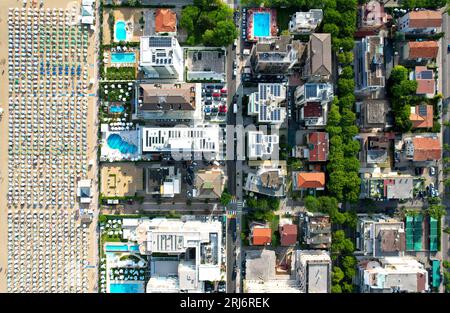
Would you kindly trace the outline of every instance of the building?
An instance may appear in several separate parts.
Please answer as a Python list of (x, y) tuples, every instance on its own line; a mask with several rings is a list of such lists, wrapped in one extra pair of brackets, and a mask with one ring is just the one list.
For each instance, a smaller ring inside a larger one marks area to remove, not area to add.
[(323, 11), (320, 9), (310, 9), (309, 12), (298, 12), (294, 13), (289, 24), (289, 32), (295, 34), (309, 34), (314, 32), (321, 23), (323, 18)]
[(414, 178), (410, 175), (399, 175), (396, 173), (390, 173), (386, 174), (381, 174), (373, 175), (370, 177), (363, 177), (360, 198), (368, 198), (376, 200), (404, 200), (413, 198), (413, 188)]
[(325, 132), (313, 132), (307, 134), (306, 139), (307, 137), (307, 145), (306, 149), (303, 149), (303, 153), (304, 157), (308, 159), (309, 162), (324, 162), (328, 160), (329, 146), (329, 134)]
[(387, 117), (389, 109), (389, 105), (387, 100), (369, 99), (365, 99), (356, 105), (360, 107), (361, 118), (360, 116), (361, 128), (366, 130), (370, 130), (377, 129), (382, 130), (388, 127), (387, 122)]
[(203, 153), (207, 154), (213, 158), (217, 157), (219, 150), (219, 127), (216, 125), (199, 125), (191, 128), (185, 127), (142, 127), (142, 149), (143, 153), (185, 153), (189, 154), (196, 153)]
[(414, 71), (410, 73), (410, 80), (417, 80), (417, 87), (416, 94), (420, 96), (424, 96), (428, 98), (433, 98), (435, 94), (436, 90), (436, 85), (434, 71), (431, 69), (429, 69), (425, 66), (416, 66)]
[(297, 241), (298, 229), (297, 225), (291, 224), (285, 224), (279, 226), (280, 240), (281, 246), (292, 246), (296, 245)]
[(219, 166), (214, 168), (200, 170), (195, 173), (193, 197), (200, 199), (219, 199), (224, 191), (225, 181), (226, 183), (226, 177), (223, 171)]
[(80, 18), (81, 24), (88, 25), (93, 25), (95, 20), (94, 15), (93, 1), (83, 1), (81, 8), (81, 16)]
[(433, 105), (423, 104), (418, 104), (420, 105), (411, 106), (411, 110), (410, 119), (412, 123), (412, 127), (413, 129), (424, 128), (432, 128), (433, 126)]
[(364, 149), (366, 156), (365, 162), (366, 167), (382, 168), (386, 168), (390, 167), (390, 160), (391, 160), (389, 152), (391, 151), (390, 145), (392, 144), (392, 138), (387, 134), (383, 133), (379, 134), (368, 136), (364, 143)]
[(406, 138), (404, 139), (405, 147), (405, 152), (406, 158), (415, 162), (436, 162), (441, 159), (442, 155), (441, 143), (439, 139), (436, 135), (426, 136), (418, 136)]
[(245, 250), (245, 267), (246, 269), (245, 278), (243, 282), (243, 289), (244, 293), (301, 293), (300, 286), (295, 274), (295, 264), (296, 266), (295, 253), (293, 258), (290, 253), (286, 258), (283, 265), (278, 265), (277, 258), (275, 251), (266, 249), (260, 249), (256, 250)]
[(376, 0), (372, 0), (368, 2), (361, 5), (358, 10), (358, 31), (364, 32), (368, 32), (372, 31), (373, 35), (377, 31), (384, 27), (384, 26), (388, 21), (390, 17), (384, 10), (384, 4)]
[(292, 172), (293, 178), (292, 177), (293, 189), (294, 191), (299, 190), (306, 190), (310, 189), (315, 190), (324, 190), (325, 186), (325, 173), (321, 172), (296, 172)]
[(418, 62), (427, 61), (432, 59), (436, 59), (439, 49), (439, 45), (437, 41), (409, 41), (403, 48), (403, 59), (407, 61), (414, 61)]
[(321, 250), (296, 250), (296, 270), (297, 278), (300, 284), (301, 291), (305, 293), (331, 293), (331, 260), (328, 252)]
[(309, 248), (314, 249), (324, 249), (328, 250), (331, 246), (331, 221), (329, 215), (318, 213), (305, 212), (300, 214), (300, 219), (301, 237), (302, 243), (308, 245)]
[(334, 96), (333, 91), (333, 86), (328, 83), (307, 83), (296, 88), (294, 95), (296, 104), (300, 109), (300, 120), (304, 121), (305, 127), (314, 129), (323, 128), (326, 124), (328, 112), (328, 104), (332, 101)]
[(440, 11), (424, 10), (422, 11), (413, 11), (409, 12), (403, 16), (398, 20), (398, 31), (405, 33), (416, 34), (433, 34), (438, 32), (442, 25), (442, 14)]
[(404, 256), (402, 257), (387, 257), (376, 260), (363, 260), (358, 265), (358, 283), (360, 292), (367, 293), (379, 293), (408, 292), (415, 293), (428, 291), (428, 273), (424, 266), (415, 259), (411, 257)]
[(286, 117), (286, 87), (284, 84), (276, 83), (260, 83), (258, 86), (258, 91), (250, 94), (247, 109), (248, 116), (255, 116), (258, 123), (279, 124), (283, 123)]
[(202, 121), (201, 88), (201, 83), (165, 84), (138, 83), (136, 87), (135, 118), (147, 120), (160, 121), (163, 123), (188, 123), (194, 121)]
[(161, 166), (161, 164), (153, 164), (145, 168), (146, 186), (146, 193), (153, 195), (158, 195), (163, 198), (172, 198), (176, 195), (181, 194), (181, 172), (178, 167), (170, 166)]
[(270, 227), (266, 227), (265, 225), (253, 222), (251, 226), (250, 241), (251, 245), (256, 246), (260, 246), (269, 245), (271, 244), (272, 236), (272, 232)]
[(356, 80), (355, 88), (357, 93), (368, 96), (369, 95), (376, 94), (377, 98), (381, 98), (384, 93), (386, 70), (385, 72), (384, 51), (384, 37), (380, 35), (381, 36), (370, 36), (362, 38), (362, 40), (356, 43), (354, 52), (355, 58), (354, 68), (355, 72), (355, 82)]
[(79, 199), (80, 203), (85, 204), (90, 203), (91, 201), (91, 181), (90, 179), (87, 179), (83, 180), (78, 181), (77, 196)]
[(247, 191), (270, 196), (275, 197), (284, 197), (286, 193), (285, 187), (285, 174), (281, 169), (277, 168), (259, 168), (255, 173), (249, 172), (243, 189)]
[(157, 218), (149, 220), (142, 220), (136, 229), (137, 239), (140, 254), (150, 256), (151, 268), (151, 278), (147, 285), (147, 293), (170, 292), (204, 292), (204, 281), (218, 281), (222, 279), (221, 270), (223, 249), (222, 248), (222, 223), (218, 221), (200, 221), (188, 216), (182, 219), (175, 219)]
[(315, 33), (310, 35), (310, 38), (307, 49), (307, 54), (303, 71), (303, 78), (311, 82), (325, 82), (329, 81), (332, 74), (332, 65), (331, 42), (331, 34)]
[(176, 13), (169, 9), (161, 8), (155, 10), (155, 33), (159, 34), (160, 33), (168, 34), (171, 35), (175, 35), (177, 31), (177, 20)]
[(356, 247), (359, 253), (366, 256), (374, 257), (403, 256), (406, 249), (406, 243), (405, 226), (403, 222), (382, 214), (369, 215), (365, 214), (358, 214), (358, 218), (356, 230)]
[(142, 36), (140, 39), (140, 62), (139, 64), (146, 78), (160, 80), (168, 80), (183, 81), (184, 65), (183, 52), (176, 38), (171, 36)]
[(293, 42), (290, 36), (280, 36), (280, 37), (260, 39), (258, 41), (252, 48), (250, 61), (253, 69), (253, 72), (258, 75), (278, 75), (287, 74), (294, 66), (298, 64), (305, 48), (301, 42), (296, 40)]
[(247, 148), (247, 154), (248, 158), (266, 158), (270, 157), (275, 150), (274, 146), (278, 145), (279, 141), (278, 135), (265, 135), (263, 131), (250, 131), (246, 133), (248, 137)]

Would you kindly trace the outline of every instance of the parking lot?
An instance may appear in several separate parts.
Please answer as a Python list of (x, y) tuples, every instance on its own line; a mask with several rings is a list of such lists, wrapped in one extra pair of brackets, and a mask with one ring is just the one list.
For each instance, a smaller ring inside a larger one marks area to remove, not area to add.
[(205, 118), (212, 121), (226, 121), (226, 115), (228, 111), (227, 102), (227, 98), (228, 92), (224, 84), (202, 84), (202, 101), (204, 104), (204, 110)]

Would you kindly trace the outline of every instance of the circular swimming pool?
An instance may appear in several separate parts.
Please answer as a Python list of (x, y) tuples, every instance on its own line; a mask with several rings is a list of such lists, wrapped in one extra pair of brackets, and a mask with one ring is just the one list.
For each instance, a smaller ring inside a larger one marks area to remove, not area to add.
[(124, 141), (120, 135), (116, 134), (113, 134), (108, 137), (107, 142), (108, 146), (112, 149), (117, 149), (123, 154), (133, 154), (137, 152), (137, 148), (136, 145), (128, 143), (129, 142)]

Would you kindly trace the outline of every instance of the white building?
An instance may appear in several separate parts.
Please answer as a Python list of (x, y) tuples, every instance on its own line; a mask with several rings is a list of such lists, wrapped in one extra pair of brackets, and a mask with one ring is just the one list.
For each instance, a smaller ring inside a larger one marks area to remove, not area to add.
[(218, 155), (219, 151), (219, 125), (200, 125), (193, 127), (146, 127), (142, 128), (142, 151), (145, 153), (158, 153), (165, 152), (169, 153), (173, 152), (188, 153), (209, 153), (214, 156)]
[(403, 33), (422, 34), (428, 34), (437, 33), (440, 29), (442, 25), (442, 14), (440, 11), (425, 10), (421, 11), (413, 11), (409, 12), (403, 16), (398, 20), (398, 30)]
[(356, 91), (360, 93), (368, 95), (368, 94), (382, 90), (385, 86), (384, 37), (380, 35), (381, 36), (369, 36), (362, 38), (363, 39), (355, 44), (355, 69)]
[(248, 109), (248, 115), (257, 117), (258, 124), (259, 123), (282, 124), (286, 117), (286, 108), (280, 106), (286, 103), (286, 87), (284, 84), (274, 83), (260, 83), (258, 86), (258, 91), (251, 94), (249, 98)]
[(297, 12), (293, 15), (291, 20), (289, 23), (289, 32), (296, 34), (309, 34), (315, 31), (322, 21), (323, 17), (323, 11), (320, 9), (312, 9), (308, 12)]
[(167, 36), (143, 36), (140, 40), (140, 66), (144, 72), (145, 77), (153, 79), (168, 79), (180, 81), (183, 81), (184, 64), (183, 57), (183, 51), (175, 37)]
[(80, 19), (82, 24), (89, 25), (93, 25), (94, 23), (94, 7), (93, 9), (94, 1), (92, 0), (83, 0), (82, 2), (81, 11), (81, 15)]
[(295, 103), (300, 109), (300, 120), (304, 121), (306, 127), (313, 128), (320, 128), (326, 125), (329, 103), (333, 100), (334, 94), (332, 85), (328, 83), (307, 83), (296, 88), (294, 95), (295, 99)]
[(356, 247), (359, 252), (364, 255), (373, 257), (390, 256), (402, 256), (406, 248), (406, 237), (404, 223), (396, 219), (380, 214), (370, 216), (366, 214), (358, 214), (357, 230), (355, 231), (360, 235), (356, 237)]
[(365, 260), (359, 263), (358, 268), (358, 281), (360, 292), (367, 293), (380, 293), (403, 292), (424, 292), (428, 290), (428, 273), (422, 264), (412, 257), (405, 257), (388, 257), (377, 260)]
[(279, 139), (278, 135), (265, 135), (263, 131), (250, 131), (246, 134), (248, 134), (248, 148), (247, 150), (248, 158), (257, 158), (270, 157), (274, 150), (274, 145), (277, 145), (279, 143)]
[(331, 259), (327, 251), (319, 250), (297, 250), (296, 260), (297, 260), (296, 270), (297, 278), (300, 283), (301, 289), (304, 293), (331, 293)]
[(150, 220), (144, 220), (136, 230), (140, 254), (151, 256), (151, 278), (147, 285), (147, 293), (162, 292), (204, 292), (204, 281), (218, 281), (222, 279), (221, 268), (223, 250), (221, 246), (222, 240), (222, 223), (218, 221), (208, 221), (176, 219), (157, 218)]

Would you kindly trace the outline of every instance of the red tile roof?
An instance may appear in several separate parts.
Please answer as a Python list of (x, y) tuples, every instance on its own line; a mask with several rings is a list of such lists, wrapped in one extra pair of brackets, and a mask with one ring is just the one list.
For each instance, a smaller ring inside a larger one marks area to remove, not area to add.
[(442, 23), (442, 15), (439, 11), (425, 10), (423, 11), (413, 11), (408, 13), (409, 15), (409, 27), (414, 28), (432, 28), (441, 27)]
[(155, 32), (159, 33), (162, 32), (175, 32), (176, 30), (176, 26), (177, 22), (176, 13), (169, 9), (157, 9), (155, 13)]
[[(411, 126), (415, 129), (416, 128), (432, 128), (433, 126), (433, 106), (431, 105), (417, 105), (414, 107), (415, 112), (410, 114), (410, 119), (413, 125)], [(420, 115), (421, 111), (425, 113), (425, 114)], [(422, 106), (422, 111), (420, 108)], [(425, 107), (424, 109), (423, 106)]]
[(439, 160), (441, 159), (442, 151), (440, 142), (438, 138), (420, 137), (413, 138), (414, 151), (414, 155), (413, 160), (416, 161), (424, 161)]
[(329, 145), (328, 133), (324, 132), (313, 132), (308, 135), (308, 141), (312, 148), (313, 149), (309, 149), (309, 161), (313, 161), (320, 162), (326, 161), (328, 157)]
[(254, 227), (252, 233), (252, 245), (266, 245), (271, 243), (271, 229), (269, 228)]
[(307, 102), (304, 106), (304, 116), (305, 118), (316, 117), (321, 117), (322, 115), (322, 104), (321, 106), (320, 102)]
[(411, 42), (408, 42), (409, 50), (409, 54), (408, 58), (411, 59), (423, 58), (427, 59), (431, 59), (436, 58), (438, 53), (439, 47), (437, 41), (423, 41), (421, 42), (415, 41)]
[(281, 244), (282, 246), (286, 246), (295, 245), (297, 241), (297, 225), (287, 224), (280, 227), (280, 232), (281, 240), (280, 238)]
[[(418, 86), (416, 92), (418, 94), (434, 94), (435, 92), (435, 86), (434, 71), (430, 69), (429, 69), (425, 66), (416, 66), (415, 71), (415, 78), (418, 84)], [(424, 75), (427, 74), (427, 76)]]
[(325, 186), (325, 173), (321, 172), (297, 172), (296, 174), (297, 186), (299, 188), (305, 189), (306, 188), (324, 188)]

